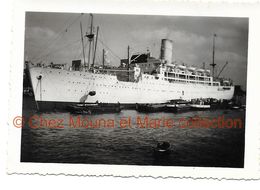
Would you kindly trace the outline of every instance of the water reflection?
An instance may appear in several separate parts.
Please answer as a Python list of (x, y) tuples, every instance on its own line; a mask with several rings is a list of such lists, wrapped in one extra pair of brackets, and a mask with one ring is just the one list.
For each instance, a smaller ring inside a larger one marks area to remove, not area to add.
[[(119, 113), (111, 114), (87, 115), (75, 115), (68, 113), (37, 113), (31, 109), (24, 110), (24, 115), (27, 119), (32, 115), (41, 118), (57, 120), (62, 119), (64, 128), (56, 128), (44, 127), (32, 129), (27, 122), (22, 132), (22, 137), (21, 162), (72, 163), (107, 164), (158, 165), (187, 166), (243, 167), (244, 159), (244, 128), (221, 129), (207, 128), (181, 128), (175, 125), (171, 128), (163, 127), (161, 122), (161, 127), (153, 128), (138, 128), (136, 122), (136, 117), (144, 118), (147, 116), (152, 119), (159, 118), (172, 118), (175, 122), (182, 118), (188, 118), (198, 116), (212, 118), (224, 115), (227, 118), (241, 118), (244, 126), (244, 116), (245, 112), (233, 110), (197, 111), (176, 114), (170, 113), (139, 113), (134, 110), (123, 110)], [(114, 121), (114, 127), (87, 127), (72, 127), (70, 121), (71, 117), (75, 119), (79, 117), (94, 121), (101, 118), (105, 120), (109, 119)], [(155, 155), (153, 149), (160, 141), (168, 141), (172, 146), (170, 154), (159, 156)], [(132, 127), (120, 128), (120, 119), (131, 117), (131, 121)], [(32, 124), (39, 124), (39, 120), (35, 119)]]

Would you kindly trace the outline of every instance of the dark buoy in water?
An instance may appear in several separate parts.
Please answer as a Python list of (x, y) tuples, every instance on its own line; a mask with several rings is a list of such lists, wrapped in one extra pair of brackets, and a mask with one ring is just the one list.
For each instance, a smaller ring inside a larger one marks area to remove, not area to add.
[(163, 141), (164, 142), (159, 143), (161, 142), (158, 142), (156, 147), (154, 149), (154, 153), (157, 155), (166, 155), (170, 153), (171, 151), (171, 146), (169, 142)]

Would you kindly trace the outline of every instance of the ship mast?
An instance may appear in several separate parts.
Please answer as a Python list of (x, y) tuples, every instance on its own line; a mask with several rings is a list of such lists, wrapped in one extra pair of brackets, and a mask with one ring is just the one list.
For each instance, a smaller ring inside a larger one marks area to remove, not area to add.
[(80, 22), (81, 38), (82, 44), (83, 51), (82, 49), (83, 53), (83, 58), (84, 64), (84, 68), (86, 68), (85, 54), (84, 43), (83, 35), (82, 28), (82, 23)]
[(97, 30), (95, 42), (94, 52), (93, 59), (92, 67), (94, 68), (95, 60), (96, 51), (98, 38), (99, 27), (97, 27)]
[(103, 48), (102, 55), (102, 67), (104, 70), (105, 60), (105, 50)]
[(214, 72), (216, 64), (215, 63), (215, 39), (217, 36), (215, 33), (213, 36), (213, 47), (212, 60), (212, 64), (210, 64), (212, 67), (212, 75), (214, 79)]
[(93, 16), (94, 15), (90, 14), (91, 20), (90, 33), (85, 36), (89, 39), (89, 45), (88, 60), (88, 71), (90, 68), (91, 54), (91, 47), (94, 36), (93, 31)]
[(127, 56), (128, 62), (127, 66), (128, 74), (128, 81), (130, 81), (130, 47), (128, 44), (127, 51)]

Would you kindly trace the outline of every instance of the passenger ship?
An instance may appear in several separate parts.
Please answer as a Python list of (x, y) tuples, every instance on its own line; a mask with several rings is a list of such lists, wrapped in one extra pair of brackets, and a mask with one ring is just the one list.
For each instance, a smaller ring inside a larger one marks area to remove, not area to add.
[[(173, 64), (172, 59), (172, 41), (167, 39), (162, 39), (160, 59), (151, 58), (149, 53), (129, 56), (124, 65), (122, 60), (122, 66), (116, 69), (105, 69), (105, 67), (99, 68), (93, 66), (88, 68), (79, 64), (80, 68), (73, 67), (67, 70), (60, 68), (36, 66), (29, 66), (29, 72), (35, 100), (39, 109), (45, 109), (64, 108), (69, 105), (81, 103), (88, 104), (97, 103), (129, 105), (142, 104), (154, 104), (165, 103), (175, 99), (189, 100), (201, 98), (203, 99), (210, 98), (220, 100), (228, 100), (232, 99), (234, 92), (234, 87), (231, 81), (222, 79), (216, 81), (209, 70), (183, 65)], [(90, 38), (94, 38), (93, 35), (89, 35)]]

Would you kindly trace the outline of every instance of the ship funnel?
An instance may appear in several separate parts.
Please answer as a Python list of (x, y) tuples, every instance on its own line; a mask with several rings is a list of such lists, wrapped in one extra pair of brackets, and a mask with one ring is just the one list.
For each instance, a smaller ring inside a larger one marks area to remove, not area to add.
[(161, 50), (160, 59), (168, 64), (172, 63), (172, 54), (173, 44), (172, 40), (166, 39), (162, 39), (161, 44)]

